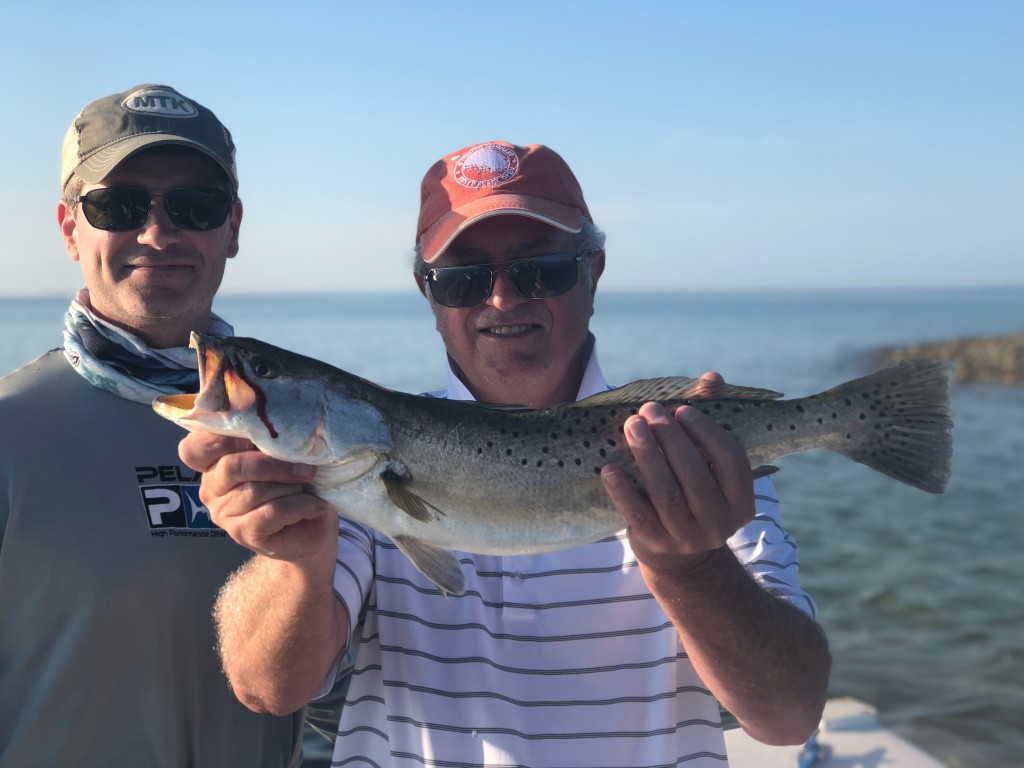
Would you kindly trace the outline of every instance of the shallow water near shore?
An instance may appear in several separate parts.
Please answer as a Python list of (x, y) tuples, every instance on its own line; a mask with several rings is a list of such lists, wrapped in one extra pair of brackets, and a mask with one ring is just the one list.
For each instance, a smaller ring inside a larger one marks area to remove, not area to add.
[[(831, 695), (852, 695), (878, 706), (883, 723), (952, 767), (1024, 765), (1024, 557), (1024, 388), (966, 384), (953, 387), (954, 467), (947, 493), (933, 496), (905, 486), (840, 457), (821, 452), (782, 458), (774, 478), (783, 502), (785, 523), (801, 547), (801, 580), (817, 600), (834, 655)], [(792, 397), (809, 395), (869, 371), (868, 352), (878, 346), (1024, 331), (1024, 287), (981, 290), (779, 292), (768, 294), (599, 295), (593, 324), (604, 371), (612, 384), (659, 375), (696, 375), (715, 369), (733, 383), (774, 389)], [(425, 301), (413, 293), (390, 296), (226, 297), (215, 308), (242, 335), (253, 336), (321, 359), (388, 387), (416, 392), (443, 386), (443, 351)], [(59, 344), (66, 299), (0, 300), (0, 375)]]

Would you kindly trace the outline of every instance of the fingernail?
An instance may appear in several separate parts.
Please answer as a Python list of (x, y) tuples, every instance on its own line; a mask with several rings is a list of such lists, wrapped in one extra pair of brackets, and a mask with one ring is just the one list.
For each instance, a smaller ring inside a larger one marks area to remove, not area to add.
[(676, 417), (680, 420), (690, 422), (697, 418), (698, 410), (691, 406), (685, 405), (676, 410)]
[(648, 436), (650, 431), (647, 421), (641, 417), (635, 417), (628, 422), (627, 427), (631, 437), (638, 439), (642, 439)]

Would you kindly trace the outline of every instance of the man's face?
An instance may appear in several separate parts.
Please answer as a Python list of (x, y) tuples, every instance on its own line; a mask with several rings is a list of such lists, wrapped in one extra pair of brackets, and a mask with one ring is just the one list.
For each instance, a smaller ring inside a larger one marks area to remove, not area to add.
[[(477, 400), (545, 407), (575, 400), (585, 362), (581, 357), (593, 308), (593, 292), (582, 275), (567, 293), (547, 299), (527, 299), (519, 295), (505, 271), (495, 274), (493, 293), (483, 304), (465, 309), (445, 307), (431, 302), (438, 329), (449, 355)], [(476, 223), (462, 233), (431, 267), (495, 263), (558, 252), (574, 253), (572, 235), (526, 216), (501, 215)], [(591, 257), (595, 286), (603, 268), (603, 254)]]
[[(201, 231), (178, 228), (169, 219), (162, 197), (158, 197), (144, 226), (130, 231), (106, 231), (93, 227), (84, 216), (81, 203), (72, 208), (63, 201), (58, 206), (58, 217), (70, 259), (80, 262), (93, 309), (103, 317), (138, 334), (154, 347), (184, 345), (191, 329), (206, 330), (213, 299), (223, 277), (226, 261), (237, 253), (239, 228), (242, 212), (241, 204), (236, 202), (225, 223), (214, 229)], [(214, 162), (200, 153), (181, 147), (161, 147), (143, 151), (125, 160), (100, 183), (84, 185), (81, 194), (100, 187), (140, 187), (154, 194), (185, 187), (230, 188)]]

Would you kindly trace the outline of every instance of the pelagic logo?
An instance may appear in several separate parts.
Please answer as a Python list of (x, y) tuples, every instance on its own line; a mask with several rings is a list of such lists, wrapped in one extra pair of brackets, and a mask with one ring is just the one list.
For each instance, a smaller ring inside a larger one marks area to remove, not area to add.
[(166, 89), (142, 89), (132, 93), (123, 100), (121, 106), (127, 111), (139, 114), (176, 118), (192, 118), (198, 115), (197, 107), (177, 93)]
[(152, 536), (225, 536), (224, 531), (214, 524), (208, 510), (199, 498), (199, 481), (202, 475), (176, 466), (135, 467), (147, 523)]

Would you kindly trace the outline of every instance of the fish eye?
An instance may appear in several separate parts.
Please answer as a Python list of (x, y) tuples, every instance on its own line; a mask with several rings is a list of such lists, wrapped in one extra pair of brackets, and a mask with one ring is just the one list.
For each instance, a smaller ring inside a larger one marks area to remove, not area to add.
[(257, 376), (264, 379), (272, 379), (277, 377), (280, 373), (278, 366), (272, 361), (266, 358), (257, 356), (251, 360), (251, 365), (252, 369)]

